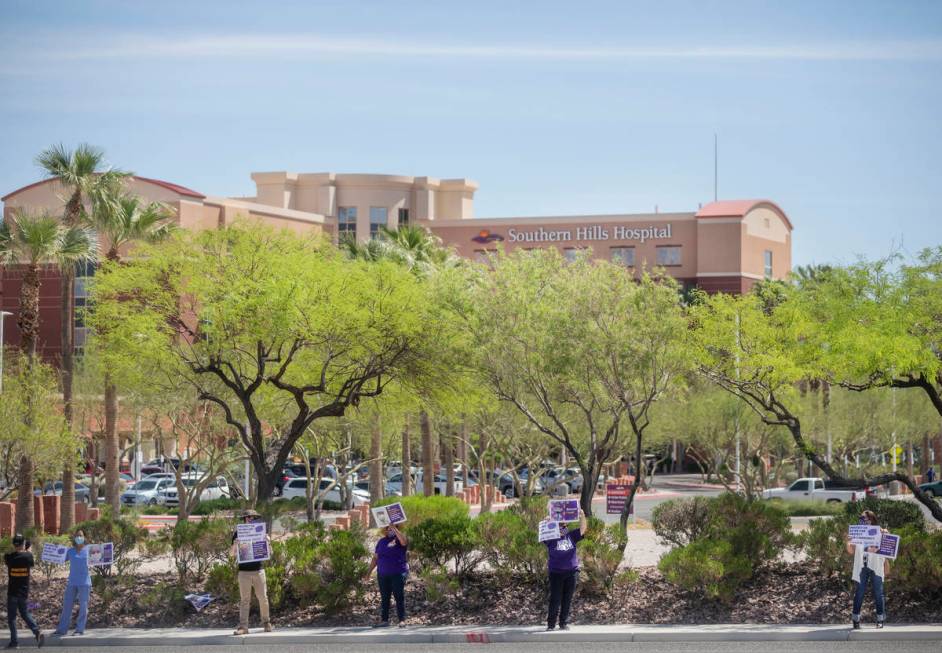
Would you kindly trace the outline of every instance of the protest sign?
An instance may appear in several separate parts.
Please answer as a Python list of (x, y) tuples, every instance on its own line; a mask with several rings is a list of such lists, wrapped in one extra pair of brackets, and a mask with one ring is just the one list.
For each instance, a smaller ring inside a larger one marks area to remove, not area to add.
[(237, 524), (237, 539), (241, 541), (243, 540), (250, 541), (256, 539), (260, 536), (265, 536), (267, 531), (265, 522), (253, 522), (249, 523)]
[(867, 524), (855, 524), (848, 527), (848, 536), (852, 544), (867, 547), (873, 546), (879, 548), (882, 537), (881, 527)]
[(61, 564), (65, 564), (68, 547), (64, 544), (48, 543), (43, 543), (43, 547), (41, 555), (41, 560), (46, 563)]
[[(607, 514), (621, 514), (627, 501), (631, 489), (631, 485), (608, 483), (606, 486), (606, 510)], [(629, 514), (633, 514), (634, 510), (633, 501)]]
[(88, 553), (88, 566), (110, 566), (113, 562), (113, 543), (107, 542), (99, 544), (91, 544), (87, 545)]
[(888, 533), (883, 533), (879, 547), (879, 549), (877, 553), (890, 559), (896, 559), (898, 552), (900, 536)]
[(389, 525), (402, 523), (406, 521), (406, 515), (402, 504), (397, 502), (392, 504), (371, 509), (376, 526), (381, 528)]
[(561, 500), (549, 500), (549, 516), (551, 520), (565, 522), (571, 522), (579, 519), (579, 501), (576, 499), (565, 499)]
[(561, 536), (559, 522), (551, 520), (544, 520), (539, 523), (539, 530), (538, 541), (543, 542), (549, 540), (559, 539)]
[(186, 594), (183, 598), (192, 605), (198, 613), (216, 598), (210, 594)]
[(271, 554), (267, 534), (266, 524), (262, 522), (254, 522), (250, 523), (237, 525), (237, 559), (238, 563), (260, 562), (269, 559)]

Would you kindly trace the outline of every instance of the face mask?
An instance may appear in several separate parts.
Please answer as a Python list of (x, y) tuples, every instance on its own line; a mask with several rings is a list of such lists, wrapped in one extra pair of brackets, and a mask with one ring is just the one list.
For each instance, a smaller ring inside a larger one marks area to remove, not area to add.
[(74, 538), (74, 540), (75, 544), (79, 546), (83, 545), (86, 539), (82, 536), (78, 536)]
[(865, 517), (860, 517), (858, 523), (858, 524), (862, 525), (866, 525), (869, 524), (869, 519)]

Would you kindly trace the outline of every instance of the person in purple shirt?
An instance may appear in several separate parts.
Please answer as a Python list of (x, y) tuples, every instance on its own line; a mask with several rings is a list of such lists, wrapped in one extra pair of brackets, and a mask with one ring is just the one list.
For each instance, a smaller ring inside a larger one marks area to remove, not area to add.
[(572, 599), (578, 579), (579, 561), (576, 548), (577, 544), (583, 537), (587, 529), (587, 520), (582, 508), (579, 512), (579, 529), (570, 531), (566, 524), (560, 524), (561, 538), (543, 541), (548, 550), (549, 600), (547, 623), (547, 631), (554, 630), (558, 621), (561, 630), (569, 630), (568, 624)]
[(404, 587), (408, 572), (407, 552), (409, 539), (392, 523), (381, 530), (382, 535), (377, 543), (370, 567), (365, 576), (369, 578), (374, 568), (377, 569), (377, 578), (381, 596), (381, 621), (373, 627), (389, 627), (389, 615), (391, 596), (395, 597), (398, 622), (400, 628), (405, 627), (405, 610)]

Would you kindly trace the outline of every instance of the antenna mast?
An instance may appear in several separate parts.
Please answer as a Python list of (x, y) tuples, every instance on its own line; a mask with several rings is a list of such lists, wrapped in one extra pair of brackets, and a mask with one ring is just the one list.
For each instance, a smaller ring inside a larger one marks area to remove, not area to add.
[(717, 188), (718, 190), (718, 141), (716, 132), (714, 132), (714, 201), (717, 201), (718, 197)]

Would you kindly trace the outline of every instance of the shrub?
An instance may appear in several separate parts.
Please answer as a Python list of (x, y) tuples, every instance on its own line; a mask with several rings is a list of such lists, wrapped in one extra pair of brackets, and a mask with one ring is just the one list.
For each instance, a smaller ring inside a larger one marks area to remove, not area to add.
[(176, 625), (186, 613), (188, 605), (184, 597), (187, 592), (182, 587), (169, 583), (160, 582), (142, 593), (138, 601), (140, 607), (144, 609), (151, 619), (155, 619), (156, 623), (150, 624), (154, 626), (167, 625)]
[(194, 522), (180, 521), (171, 529), (166, 529), (157, 536), (165, 541), (170, 550), (172, 559), (178, 575), (179, 582), (182, 586), (189, 580), (201, 580), (215, 563), (227, 559), (231, 548), (233, 525), (229, 521), (221, 519), (209, 519)]
[(213, 499), (199, 502), (191, 512), (192, 515), (198, 515), (203, 516), (212, 515), (218, 512), (233, 511), (241, 510), (246, 505), (244, 501), (227, 497), (220, 497), (222, 498)]
[(732, 493), (724, 493), (709, 502), (709, 522), (707, 536), (711, 539), (720, 541), (725, 540), (731, 544), (733, 555), (744, 557), (753, 567), (758, 567), (778, 557), (786, 546), (792, 542), (789, 519), (784, 512), (773, 504), (759, 500), (749, 500), (740, 495)]
[(623, 557), (628, 538), (624, 529), (617, 523), (605, 527), (604, 522), (594, 517), (589, 519), (589, 527), (585, 537), (578, 545), (581, 567), (580, 582), (583, 592), (590, 594), (607, 594), (614, 586), (617, 572)]
[(375, 507), (401, 502), (408, 520), (404, 525), (404, 531), (408, 533), (424, 521), (431, 518), (438, 518), (467, 517), (469, 513), (469, 506), (457, 498), (438, 495), (428, 497), (417, 495), (405, 497), (387, 497), (377, 502)]
[(772, 499), (769, 503), (784, 511), (787, 516), (831, 516), (843, 514), (844, 510), (844, 504), (832, 502), (816, 501), (811, 500), (805, 501), (783, 501), (779, 499)]
[(912, 502), (872, 497), (868, 497), (861, 501), (844, 504), (844, 514), (855, 523), (863, 511), (870, 510), (875, 513), (881, 526), (893, 532), (906, 526), (912, 526), (918, 530), (925, 530), (925, 518), (919, 505)]
[(851, 522), (844, 514), (830, 519), (814, 519), (810, 520), (808, 529), (798, 536), (798, 542), (801, 548), (806, 554), (809, 561), (817, 567), (820, 572), (828, 576), (840, 573), (849, 574), (852, 566), (852, 556), (846, 552), (846, 541), (847, 527)]
[(238, 602), (239, 598), (239, 594), (237, 576), (237, 569), (233, 560), (228, 561), (215, 564), (209, 571), (205, 585), (205, 590), (210, 593), (216, 596), (233, 603)]
[(523, 576), (522, 582), (546, 584), (545, 572), (547, 556), (545, 546), (538, 542), (536, 526), (529, 525), (525, 516), (513, 509), (507, 509), (499, 512), (482, 514), (475, 521), (481, 552), (484, 558), (495, 572), (506, 579), (511, 576)]
[(668, 500), (657, 505), (652, 512), (652, 525), (656, 535), (663, 541), (678, 546), (684, 546), (701, 537), (706, 531), (708, 524), (708, 512), (711, 499), (704, 497), (692, 497), (694, 498)]
[(96, 543), (113, 542), (113, 564), (109, 566), (94, 567), (96, 573), (103, 576), (117, 575), (122, 576), (133, 572), (143, 562), (140, 558), (132, 559), (131, 555), (139, 543), (147, 537), (147, 531), (139, 526), (134, 516), (120, 516), (116, 518), (111, 516), (109, 512), (97, 520), (86, 521), (77, 525), (74, 530), (83, 530), (87, 543)]
[(738, 586), (752, 575), (752, 566), (747, 558), (735, 554), (731, 542), (705, 539), (699, 539), (685, 546), (673, 549), (662, 557), (658, 566), (668, 581), (688, 591), (697, 592), (708, 598), (717, 599), (727, 603), (731, 601)]
[(408, 531), (410, 549), (418, 556), (421, 565), (430, 570), (440, 570), (450, 563), (459, 580), (464, 578), (475, 568), (480, 556), (476, 555), (478, 542), (478, 534), (473, 522), (468, 516), (451, 515), (446, 517), (431, 517), (412, 527)]
[(896, 561), (889, 561), (890, 569), (887, 581), (894, 589), (898, 588), (907, 593), (918, 593), (924, 596), (942, 598), (942, 529), (928, 533), (912, 525), (901, 528), (898, 532), (900, 539), (898, 555)]

